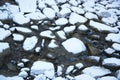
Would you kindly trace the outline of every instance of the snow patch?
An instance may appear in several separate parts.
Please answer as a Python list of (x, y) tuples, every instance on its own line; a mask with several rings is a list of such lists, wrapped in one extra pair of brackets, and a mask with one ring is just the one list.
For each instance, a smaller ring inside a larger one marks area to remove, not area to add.
[(11, 31), (7, 30), (3, 29), (5, 28), (0, 28), (0, 32), (1, 36), (0, 34), (0, 40), (3, 40), (7, 37), (11, 35)]
[(2, 53), (2, 52), (10, 47), (9, 44), (10, 43), (4, 42), (0, 42), (0, 53)]
[(120, 44), (117, 43), (113, 43), (112, 46), (115, 50), (120, 51)]
[(82, 75), (75, 76), (75, 80), (95, 80), (95, 78), (94, 78), (89, 75), (85, 74), (80, 74)]
[(24, 36), (20, 34), (14, 33), (13, 36), (13, 40), (18, 41), (23, 41), (24, 40)]
[(60, 18), (55, 21), (56, 25), (66, 25), (68, 22), (69, 21), (65, 18)]

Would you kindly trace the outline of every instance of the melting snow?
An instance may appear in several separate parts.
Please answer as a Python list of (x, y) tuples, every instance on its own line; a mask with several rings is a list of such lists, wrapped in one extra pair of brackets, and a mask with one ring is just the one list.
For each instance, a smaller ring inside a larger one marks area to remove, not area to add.
[(71, 38), (67, 40), (62, 43), (63, 47), (69, 52), (74, 53), (72, 54), (77, 54), (81, 52), (86, 50), (86, 48), (83, 42), (80, 40), (76, 38)]

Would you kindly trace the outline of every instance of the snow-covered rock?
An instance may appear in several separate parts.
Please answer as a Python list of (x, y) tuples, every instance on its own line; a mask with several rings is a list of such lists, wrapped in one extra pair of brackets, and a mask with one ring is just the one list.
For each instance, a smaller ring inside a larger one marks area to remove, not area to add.
[(62, 70), (63, 70), (62, 66), (57, 66), (57, 74), (58, 76), (62, 75)]
[(55, 0), (45, 0), (45, 3), (49, 5), (49, 6), (53, 6), (56, 5), (56, 4)]
[(10, 47), (9, 44), (10, 43), (4, 42), (0, 42), (0, 53), (2, 53), (2, 52)]
[(72, 6), (77, 6), (78, 4), (79, 3), (75, 0), (69, 0), (69, 4), (74, 5)]
[(120, 69), (116, 71), (116, 76), (118, 79), (119, 80), (120, 80)]
[(58, 30), (62, 27), (58, 26), (55, 26), (57, 27), (49, 27), (49, 28), (51, 31)]
[(64, 3), (68, 0), (56, 0), (57, 3)]
[(89, 30), (88, 29), (87, 26), (83, 25), (80, 25), (78, 28), (78, 30), (85, 31)]
[(9, 14), (8, 11), (4, 10), (6, 11), (1, 11), (0, 9), (0, 20), (5, 20), (9, 18)]
[(76, 66), (79, 70), (80, 69), (85, 66), (81, 63), (77, 63), (76, 65), (75, 63), (75, 68)]
[(32, 25), (31, 28), (37, 30), (39, 29), (37, 25)]
[(23, 69), (22, 67), (20, 71), (23, 72), (21, 71), (26, 71), (27, 72), (31, 70), (27, 67), (24, 67)]
[(53, 31), (47, 30), (42, 32), (41, 31), (40, 36), (48, 38), (50, 38), (54, 39), (55, 37), (53, 33), (51, 32)]
[(74, 53), (72, 54), (77, 54), (81, 52), (86, 50), (86, 48), (83, 42), (80, 40), (76, 38), (71, 38), (67, 40), (62, 43), (63, 47), (69, 52)]
[(37, 76), (33, 79), (36, 80), (46, 80), (46, 76), (42, 74), (41, 74)]
[(103, 60), (102, 64), (105, 65), (111, 65), (116, 66), (120, 66), (120, 59), (115, 58), (113, 57), (114, 58), (110, 57), (112, 58), (107, 58)]
[(39, 12), (33, 12), (25, 15), (26, 17), (31, 19), (34, 20), (41, 20), (46, 18), (46, 17), (43, 13)]
[(52, 63), (43, 61), (38, 61), (34, 62), (31, 68), (31, 73), (30, 71), (31, 75), (39, 75), (37, 74), (41, 75), (39, 74), (45, 74), (46, 77), (53, 78), (55, 73), (54, 70), (54, 65)]
[(116, 42), (120, 43), (120, 39), (119, 35), (120, 37), (120, 32), (116, 34), (114, 33), (109, 33), (105, 39), (108, 41)]
[(85, 74), (89, 75), (93, 77), (98, 77), (103, 76), (107, 74), (110, 74), (112, 72), (110, 70), (102, 67), (96, 66), (93, 66), (85, 68), (82, 72)]
[(26, 78), (28, 75), (29, 74), (25, 71), (21, 71), (18, 75), (20, 77)]
[(55, 48), (59, 46), (57, 45), (55, 40), (54, 39), (52, 40), (51, 41), (48, 45), (49, 48)]
[(112, 46), (115, 50), (120, 51), (120, 44), (117, 43), (113, 43)]
[(56, 32), (58, 36), (62, 39), (66, 39), (66, 36), (64, 31), (61, 30)]
[(3, 29), (5, 28), (0, 28), (0, 32), (1, 36), (0, 34), (0, 40), (3, 40), (7, 37), (11, 35), (11, 31), (7, 30)]
[(31, 12), (35, 12), (36, 10), (37, 4), (37, 0), (14, 0), (19, 4), (20, 10), (21, 12), (25, 12), (26, 13)]
[(23, 33), (31, 33), (33, 31), (31, 29), (23, 27), (14, 27), (10, 28), (11, 31), (15, 31), (16, 30)]
[(71, 13), (71, 10), (67, 7), (63, 8), (62, 8), (59, 13), (62, 17), (64, 17), (70, 13)]
[(35, 52), (40, 52), (41, 48), (42, 47), (36, 47), (35, 50)]
[(56, 20), (55, 23), (57, 25), (66, 25), (68, 22), (69, 21), (65, 18), (60, 18)]
[(29, 60), (30, 59), (24, 58), (20, 60), (25, 63), (29, 62)]
[(0, 26), (3, 26), (3, 24), (1, 20), (0, 22)]
[(99, 78), (96, 80), (118, 80), (116, 77), (112, 76), (107, 76)]
[(84, 9), (80, 8), (81, 7), (76, 7), (73, 6), (69, 8), (74, 12), (78, 14), (84, 14), (85, 13)]
[(14, 77), (7, 77), (7, 80), (25, 80), (21, 77), (17, 76), (12, 76)]
[(24, 36), (20, 34), (15, 33), (11, 35), (13, 35), (13, 40), (18, 41), (23, 41), (24, 40)]
[(55, 80), (67, 80), (65, 78), (59, 77), (54, 78), (56, 79), (52, 79)]
[(69, 21), (71, 24), (80, 23), (84, 23), (88, 20), (86, 18), (80, 15), (78, 15), (78, 14), (73, 12), (73, 13), (70, 14)]
[(91, 20), (90, 21), (89, 25), (94, 28), (98, 30), (99, 31), (103, 31), (114, 32), (118, 32), (118, 29), (116, 28), (114, 28), (110, 26), (104, 24)]
[(80, 74), (82, 75), (75, 76), (75, 80), (95, 80), (95, 78), (94, 78), (89, 75), (85, 74)]
[(43, 11), (44, 15), (48, 17), (46, 18), (53, 19), (55, 16), (55, 11), (51, 8), (44, 8)]
[(10, 27), (8, 24), (4, 24), (3, 26), (5, 29), (9, 29)]
[(23, 49), (27, 51), (30, 50), (31, 50), (35, 47), (38, 41), (38, 38), (35, 36), (30, 37), (26, 38), (23, 44)]
[(86, 18), (91, 19), (98, 19), (98, 16), (97, 15), (90, 12), (87, 12), (85, 15)]
[(115, 52), (115, 50), (111, 48), (108, 48), (104, 50), (107, 54), (111, 54)]
[(24, 67), (24, 63), (21, 62), (16, 65), (19, 67)]
[(3, 80), (8, 80), (4, 75), (0, 75), (0, 79)]
[(73, 32), (76, 28), (76, 26), (68, 26), (64, 28), (64, 32), (69, 33)]
[(66, 74), (69, 74), (74, 68), (74, 66), (72, 64), (70, 67), (69, 65), (66, 71)]

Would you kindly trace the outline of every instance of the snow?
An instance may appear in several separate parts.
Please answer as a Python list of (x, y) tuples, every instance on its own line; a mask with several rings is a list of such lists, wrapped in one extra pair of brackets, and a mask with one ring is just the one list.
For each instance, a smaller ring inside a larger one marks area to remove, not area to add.
[(14, 77), (7, 77), (7, 80), (25, 80), (21, 77), (17, 76), (12, 76)]
[(21, 71), (18, 75), (20, 77), (26, 78), (28, 75), (29, 74), (25, 71)]
[(64, 28), (64, 32), (69, 33), (73, 32), (76, 28), (76, 26), (68, 26)]
[(71, 8), (70, 9), (74, 12), (78, 14), (84, 14), (85, 12), (82, 8), (78, 7), (71, 6)]
[(94, 78), (89, 75), (85, 74), (80, 74), (82, 75), (75, 76), (75, 80), (95, 80), (95, 78)]
[(57, 73), (58, 77), (60, 75), (62, 75), (62, 70), (63, 70), (61, 66), (58, 66), (57, 69)]
[(57, 27), (50, 27), (48, 28), (52, 31), (58, 30), (62, 27), (58, 26), (55, 26)]
[(45, 2), (46, 1), (38, 0), (38, 6), (41, 10), (42, 9), (46, 7)]
[(107, 76), (99, 78), (96, 80), (118, 80), (116, 77), (112, 76)]
[(66, 71), (66, 74), (69, 74), (74, 68), (74, 66), (72, 64), (70, 67), (69, 65)]
[(69, 8), (65, 7), (66, 8), (62, 8), (59, 13), (62, 17), (64, 17), (68, 14), (72, 12), (71, 11)]
[(116, 71), (116, 76), (118, 79), (119, 80), (120, 80), (120, 69)]
[(59, 13), (59, 7), (57, 5), (53, 5), (55, 6), (52, 6), (52, 9), (57, 13)]
[(120, 66), (120, 59), (119, 59), (112, 57), (110, 58), (108, 58), (104, 59), (102, 63), (103, 65), (110, 64), (117, 66)]
[(79, 69), (81, 69), (84, 65), (81, 63), (77, 63), (75, 66)]
[(56, 5), (56, 4), (55, 0), (45, 0), (45, 3), (49, 5), (49, 6), (53, 6)]
[(3, 80), (8, 80), (5, 76), (1, 75), (0, 74), (0, 79)]
[(8, 11), (1, 11), (0, 9), (0, 20), (4, 20), (8, 19), (9, 15)]
[(57, 25), (66, 25), (68, 22), (69, 21), (65, 18), (60, 18), (56, 20), (55, 23)]
[(102, 67), (96, 66), (93, 66), (85, 68), (82, 72), (85, 74), (89, 75), (93, 77), (98, 77), (106, 75), (111, 73), (112, 72), (108, 69)]
[(25, 17), (23, 14), (24, 13), (16, 13), (15, 15), (14, 13), (13, 20), (14, 22), (20, 25), (26, 24), (26, 23), (30, 22), (30, 19)]
[(64, 3), (68, 0), (56, 0), (57, 3)]
[(1, 20), (0, 22), (0, 26), (3, 26), (3, 24)]
[(33, 31), (31, 29), (23, 27), (14, 27), (10, 28), (11, 31), (15, 31), (16, 30), (23, 33), (31, 33)]
[(88, 30), (87, 26), (83, 25), (80, 25), (78, 28), (79, 30), (86, 31)]
[(24, 67), (24, 63), (21, 62), (17, 64), (17, 66), (22, 67)]
[(24, 58), (22, 59), (20, 60), (25, 63), (29, 62), (29, 59)]
[(70, 15), (69, 20), (70, 23), (73, 24), (80, 23), (84, 23), (88, 20), (86, 18), (82, 16), (77, 14), (77, 13), (72, 12)]
[(73, 38), (68, 39), (62, 43), (63, 47), (69, 52), (74, 53), (72, 54), (77, 54), (81, 52), (86, 50), (86, 48), (84, 44), (81, 40), (78, 39), (73, 37)]
[(97, 22), (92, 20), (91, 19), (89, 25), (94, 28), (98, 30), (99, 31), (103, 31), (114, 32), (118, 32), (118, 29), (116, 28), (114, 28), (110, 26), (106, 25), (102, 23)]
[(79, 3), (75, 0), (70, 0), (69, 3), (74, 6), (77, 6), (78, 4)]
[(60, 77), (58, 77), (53, 80), (65, 80), (67, 79)]
[[(49, 78), (54, 77), (54, 73), (55, 75), (54, 70), (54, 65), (52, 63), (43, 61), (35, 61), (32, 66), (31, 69), (31, 73), (30, 71), (31, 75), (36, 75), (40, 74), (38, 75), (42, 74), (46, 74), (45, 76), (49, 76)], [(47, 74), (45, 73), (48, 71), (50, 73)]]
[(39, 12), (33, 12), (25, 15), (26, 17), (31, 19), (34, 20), (41, 20), (46, 18), (46, 17), (43, 13)]
[(27, 51), (30, 50), (31, 50), (35, 47), (38, 41), (38, 38), (35, 36), (30, 37), (26, 38), (23, 44), (23, 49)]
[(59, 46), (56, 44), (56, 40), (52, 39), (48, 45), (49, 48), (55, 48)]
[(33, 79), (36, 80), (46, 80), (46, 79), (45, 75), (41, 74), (37, 76)]
[(64, 31), (62, 30), (56, 32), (58, 36), (62, 39), (66, 39), (66, 36)]
[(3, 29), (5, 28), (0, 28), (0, 34), (3, 34), (1, 35), (0, 36), (0, 40), (3, 40), (7, 37), (11, 35), (11, 31), (7, 30)]
[(120, 39), (119, 35), (120, 37), (120, 32), (118, 33), (109, 33), (105, 39), (107, 40), (105, 41), (110, 41), (120, 43)]
[(20, 34), (15, 33), (11, 35), (13, 35), (13, 40), (18, 41), (23, 41), (24, 40), (24, 36)]
[(54, 38), (55, 38), (54, 34), (51, 32), (53, 31), (47, 30), (42, 32), (41, 31), (40, 36), (53, 39)]
[(86, 12), (88, 13), (85, 13), (85, 17), (89, 19), (98, 19), (98, 16), (97, 15), (90, 12)]
[(35, 50), (35, 52), (40, 52), (41, 48), (40, 47), (36, 47)]
[(22, 67), (20, 71), (26, 71), (26, 72), (30, 71), (30, 69), (26, 67), (23, 68)]
[(5, 42), (0, 42), (0, 53), (1, 53), (5, 50), (9, 48), (9, 43)]
[(112, 46), (115, 50), (120, 51), (120, 44), (117, 43), (113, 43)]
[(108, 48), (104, 50), (107, 54), (111, 54), (115, 52), (115, 50), (111, 48)]
[(32, 25), (31, 28), (37, 30), (39, 29), (37, 25)]
[(35, 12), (36, 10), (37, 4), (36, 6), (37, 0), (14, 0), (19, 4), (20, 10), (20, 11), (26, 13), (31, 12)]
[(55, 16), (55, 11), (53, 9), (49, 8), (44, 8), (43, 11), (44, 15), (48, 17), (46, 18), (53, 19)]
[(10, 27), (8, 24), (4, 24), (3, 26), (5, 29), (9, 29)]

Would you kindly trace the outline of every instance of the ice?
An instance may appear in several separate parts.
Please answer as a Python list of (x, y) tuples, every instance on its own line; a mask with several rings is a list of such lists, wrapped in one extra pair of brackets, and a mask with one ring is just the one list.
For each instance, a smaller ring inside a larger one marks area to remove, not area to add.
[(113, 43), (112, 46), (115, 50), (120, 51), (120, 44), (117, 43)]
[(0, 28), (0, 40), (3, 40), (7, 37), (11, 35), (11, 31), (7, 30), (3, 29), (5, 28)]
[(76, 7), (73, 6), (69, 8), (74, 12), (78, 14), (84, 14), (85, 12), (82, 8), (78, 7)]
[[(31, 75), (36, 75), (40, 74), (38, 75), (42, 74), (46, 74), (45, 76), (49, 76), (49, 78), (55, 77), (54, 76), (55, 72), (54, 74), (54, 65), (52, 63), (43, 61), (35, 61), (32, 66), (31, 69), (31, 73), (30, 71)], [(47, 71), (49, 72), (47, 75)]]
[(56, 25), (66, 25), (68, 22), (69, 21), (65, 18), (60, 18), (55, 21)]
[(10, 43), (4, 42), (0, 42), (0, 53), (2, 53), (2, 52), (10, 47), (9, 44)]
[(59, 46), (56, 44), (56, 40), (52, 39), (48, 45), (49, 48), (55, 48)]
[(37, 25), (32, 25), (31, 28), (37, 30), (39, 29)]
[(112, 76), (107, 76), (99, 78), (96, 80), (118, 80), (116, 77)]
[(55, 16), (55, 11), (51, 8), (44, 8), (43, 11), (44, 15), (48, 17), (46, 18), (53, 19)]
[(75, 80), (97, 80), (89, 75), (85, 74), (84, 74), (80, 74), (82, 75), (75, 76)]
[(102, 67), (96, 66), (93, 66), (85, 68), (82, 72), (85, 74), (89, 75), (93, 77), (98, 77), (106, 75), (111, 73), (112, 72), (108, 69)]
[(107, 40), (105, 41), (110, 41), (120, 43), (120, 32), (118, 33), (109, 33), (105, 39)]
[(69, 65), (66, 71), (66, 74), (69, 74), (74, 68), (74, 66), (72, 64), (70, 67)]
[(15, 33), (11, 35), (13, 35), (13, 40), (18, 41), (23, 41), (24, 40), (24, 36), (20, 34)]
[(86, 31), (88, 30), (87, 26), (83, 25), (80, 25), (78, 28), (79, 30)]
[(36, 45), (38, 41), (38, 38), (35, 36), (30, 37), (26, 38), (23, 44), (23, 46), (24, 50), (29, 51), (27, 50), (32, 50)]
[(35, 12), (36, 10), (37, 4), (36, 6), (37, 0), (14, 0), (19, 4), (20, 10), (21, 12), (25, 12), (26, 13), (31, 12)]
[(68, 26), (64, 28), (64, 32), (69, 33), (73, 32), (76, 28), (76, 26)]
[(20, 77), (26, 78), (28, 75), (29, 74), (25, 71), (21, 71), (18, 75)]
[(18, 27), (14, 27), (10, 28), (11, 31), (15, 31), (16, 30), (23, 33), (31, 33), (32, 31), (32, 30), (28, 28), (22, 27), (16, 26)]
[(58, 36), (62, 39), (66, 39), (66, 35), (64, 31), (62, 30), (56, 32)]
[(111, 58), (107, 58), (103, 60), (102, 64), (104, 65), (109, 64), (110, 65), (111, 64), (116, 66), (120, 66), (120, 59), (119, 59), (112, 57)]
[(33, 12), (25, 15), (26, 17), (31, 19), (34, 20), (41, 20), (46, 18), (46, 17), (43, 13), (39, 12)]
[(118, 32), (118, 29), (104, 24), (91, 20), (90, 19), (89, 25), (94, 28), (98, 30), (99, 31), (103, 31), (114, 32)]
[(88, 20), (86, 18), (80, 15), (78, 15), (78, 14), (73, 12), (73, 13), (70, 14), (69, 21), (71, 24), (80, 23), (84, 23)]
[(26, 24), (26, 23), (30, 22), (30, 19), (25, 17), (23, 14), (24, 13), (16, 13), (15, 15), (14, 13), (13, 20), (14, 22), (20, 25)]
[(77, 54), (81, 52), (86, 50), (86, 48), (84, 44), (81, 40), (78, 39), (73, 37), (74, 38), (71, 38), (67, 40), (62, 43), (63, 47), (69, 52), (74, 53), (72, 54)]
[(115, 50), (111, 48), (108, 48), (104, 50), (107, 54), (111, 54), (115, 52)]
[(53, 31), (47, 30), (42, 32), (41, 31), (40, 36), (48, 38), (50, 38), (54, 39), (55, 37), (52, 32)]
[(85, 13), (85, 17), (89, 19), (98, 19), (98, 16), (97, 15), (90, 12), (86, 12), (88, 13)]

